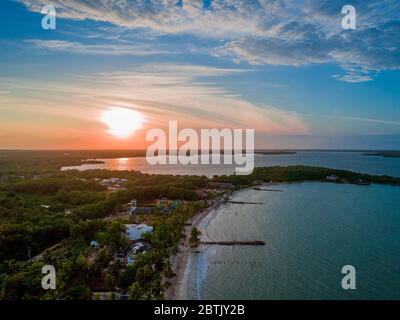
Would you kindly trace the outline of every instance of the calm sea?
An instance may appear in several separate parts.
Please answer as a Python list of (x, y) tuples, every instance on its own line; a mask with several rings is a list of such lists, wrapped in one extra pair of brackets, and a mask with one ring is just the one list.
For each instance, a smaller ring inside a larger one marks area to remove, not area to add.
[[(231, 200), (262, 203), (257, 205), (245, 204), (225, 204), (205, 218), (200, 225), (204, 240), (262, 240), (266, 242), (266, 246), (238, 246), (230, 247), (213, 245), (201, 248), (200, 253), (194, 253), (190, 257), (180, 298), (205, 299), (400, 299), (400, 187), (377, 185), (364, 186), (323, 183), (299, 183), (276, 185), (269, 187), (283, 192), (244, 190), (233, 195)], [(322, 166), (372, 174), (400, 176), (400, 159), (364, 156), (359, 152), (299, 152), (291, 155), (256, 155), (256, 166), (295, 165), (305, 165)], [(144, 157), (123, 159), (105, 159), (105, 165), (82, 165), (76, 169), (83, 170), (98, 168), (117, 170), (138, 170), (146, 173), (214, 175), (231, 174), (234, 166), (149, 166)], [(353, 265), (356, 269), (356, 290), (343, 290), (341, 286), (342, 277), (341, 270), (344, 265)]]
[[(276, 185), (272, 187), (283, 192), (273, 192), (246, 190), (239, 192), (233, 196), (233, 200), (262, 203), (262, 205), (236, 204), (225, 204), (202, 221), (200, 228), (203, 234), (203, 239), (215, 241), (228, 240), (266, 240), (266, 246), (220, 246), (214, 245), (202, 248), (200, 253), (191, 255), (185, 278), (185, 287), (180, 298), (201, 299), (400, 299), (400, 187), (377, 185), (366, 186), (344, 185), (325, 183), (298, 183)], [(344, 265), (353, 265), (356, 269), (356, 290), (343, 290), (341, 286), (342, 275), (341, 270)]]
[[(384, 174), (400, 177), (400, 158), (387, 158), (376, 156), (365, 156), (360, 152), (319, 152), (303, 151), (295, 154), (277, 155), (255, 155), (255, 166), (275, 166), (300, 165), (321, 166), (379, 175)], [(98, 169), (121, 170), (137, 170), (146, 173), (160, 174), (203, 175), (212, 176), (214, 175), (233, 174), (235, 166), (231, 165), (159, 165), (153, 166), (148, 164), (145, 157), (139, 158), (99, 159), (104, 161), (104, 164), (84, 164), (80, 166), (62, 168), (62, 170), (67, 170), (74, 169), (81, 170)]]

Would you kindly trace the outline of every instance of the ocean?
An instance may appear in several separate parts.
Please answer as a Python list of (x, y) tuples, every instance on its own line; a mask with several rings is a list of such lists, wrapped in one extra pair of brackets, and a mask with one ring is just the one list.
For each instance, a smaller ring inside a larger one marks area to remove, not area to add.
[[(274, 192), (246, 190), (235, 193), (231, 200), (264, 203), (260, 205), (238, 204), (225, 204), (205, 218), (199, 227), (205, 241), (244, 240), (262, 240), (266, 242), (266, 246), (203, 246), (198, 253), (191, 254), (184, 280), (185, 285), (184, 292), (179, 298), (200, 299), (400, 299), (400, 187), (380, 185), (362, 186), (325, 183), (296, 183), (274, 185), (273, 188), (283, 192)], [(341, 282), (344, 275), (341, 271), (344, 265), (353, 265), (356, 270), (356, 290), (342, 290)]]
[[(192, 253), (189, 259), (182, 288), (177, 298), (202, 299), (400, 299), (400, 187), (381, 185), (361, 186), (357, 185), (308, 182), (306, 183), (278, 184), (272, 187), (282, 192), (259, 191), (248, 189), (235, 193), (230, 200), (263, 203), (257, 204), (237, 204), (225, 203), (206, 217), (199, 226), (205, 241), (242, 240), (262, 240), (266, 242), (266, 246), (220, 246), (216, 245), (202, 246), (198, 253)], [(308, 165), (343, 169), (370, 174), (400, 176), (400, 159), (375, 156), (364, 156), (362, 152), (332, 152), (302, 151), (295, 154), (275, 155), (255, 155), (255, 166), (267, 166)], [(233, 174), (233, 166), (214, 165), (210, 166), (149, 166), (144, 157), (123, 159), (105, 159), (105, 165), (84, 165), (67, 169), (87, 170), (96, 168), (118, 170), (137, 170), (147, 173), (209, 175)], [(356, 270), (356, 290), (344, 290), (340, 284), (344, 275), (341, 271), (344, 265), (353, 265)]]
[[(320, 166), (334, 168), (379, 175), (385, 174), (400, 177), (400, 158), (386, 158), (379, 156), (365, 156), (363, 152), (317, 151), (299, 151), (295, 154), (262, 155), (260, 154), (255, 154), (255, 166), (278, 166), (299, 165)], [(215, 175), (229, 175), (234, 173), (235, 165), (155, 165), (157, 166), (149, 165), (144, 157), (139, 157), (135, 158), (105, 159), (97, 159), (104, 161), (104, 164), (83, 164), (79, 166), (63, 167), (62, 170), (69, 170), (73, 169), (80, 170), (100, 169), (117, 170), (137, 170), (144, 173), (182, 175), (205, 175), (211, 177)]]

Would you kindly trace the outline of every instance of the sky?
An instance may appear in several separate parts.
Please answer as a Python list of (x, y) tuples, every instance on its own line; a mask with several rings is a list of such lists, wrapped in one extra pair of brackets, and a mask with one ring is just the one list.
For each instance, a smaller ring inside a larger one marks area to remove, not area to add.
[[(144, 149), (146, 132), (151, 128), (166, 128), (169, 120), (177, 121), (179, 128), (250, 128), (256, 130), (256, 147), (276, 149), (400, 149), (400, 2), (396, 0), (345, 1), (311, 0), (206, 0), (202, 1), (132, 0), (1, 0), (0, 6), (0, 149)], [(42, 29), (42, 7), (51, 3), (57, 10), (56, 30)], [(134, 124), (131, 131), (115, 129), (117, 120), (124, 127), (126, 113), (116, 114), (118, 120), (104, 119), (110, 110), (133, 110)], [(342, 29), (343, 5), (353, 5), (356, 9), (356, 30)]]

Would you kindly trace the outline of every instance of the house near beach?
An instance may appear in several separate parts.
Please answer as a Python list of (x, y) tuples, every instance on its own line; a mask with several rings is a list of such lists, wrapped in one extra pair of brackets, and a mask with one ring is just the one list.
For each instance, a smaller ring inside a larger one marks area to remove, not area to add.
[(338, 176), (334, 175), (330, 175), (325, 177), (326, 181), (333, 182), (338, 182), (339, 178)]

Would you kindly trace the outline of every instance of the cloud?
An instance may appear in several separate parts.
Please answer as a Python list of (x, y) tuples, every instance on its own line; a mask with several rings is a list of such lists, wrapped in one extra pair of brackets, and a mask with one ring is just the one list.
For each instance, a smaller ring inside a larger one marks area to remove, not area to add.
[(24, 42), (34, 46), (36, 48), (48, 52), (65, 52), (79, 54), (104, 55), (115, 55), (120, 56), (124, 55), (139, 56), (143, 56), (165, 54), (171, 54), (172, 52), (164, 50), (159, 50), (149, 45), (125, 44), (84, 44), (77, 42), (58, 40), (42, 40), (37, 39), (33, 40), (28, 40)]
[(228, 91), (217, 85), (202, 81), (203, 77), (209, 77), (246, 72), (242, 69), (230, 69), (207, 67), (187, 64), (181, 65), (151, 64), (138, 67), (132, 70), (97, 74), (86, 79), (88, 87), (94, 86), (96, 92), (101, 93), (101, 99), (108, 100), (110, 104), (118, 101), (124, 104), (140, 106), (141, 110), (155, 119), (160, 117), (164, 119), (169, 118), (191, 127), (197, 128), (200, 124), (205, 127), (244, 127), (253, 128), (261, 132), (271, 132), (283, 134), (296, 132), (301, 133), (308, 132), (307, 126), (297, 117), (268, 106), (255, 105)]
[[(32, 11), (41, 12), (43, 6), (52, 4), (56, 7), (58, 17), (80, 20), (90, 19), (97, 21), (108, 22), (118, 26), (129, 28), (149, 29), (161, 34), (186, 33), (202, 35), (205, 30), (209, 31), (207, 37), (215, 37), (224, 36), (228, 33), (235, 35), (257, 32), (257, 21), (253, 22), (251, 18), (255, 16), (260, 6), (247, 1), (229, 0), (214, 0), (207, 9), (201, 1), (192, 1), (182, 0), (182, 7), (178, 1), (152, 0), (145, 1), (109, 0), (98, 0), (94, 2), (86, 0), (18, 0)], [(225, 23), (221, 24), (224, 19)]]
[(136, 71), (149, 73), (166, 74), (178, 74), (182, 76), (194, 77), (192, 76), (201, 77), (222, 76), (226, 75), (243, 73), (250, 71), (249, 69), (237, 68), (223, 68), (206, 66), (202, 65), (184, 64), (158, 63), (153, 64), (148, 64), (135, 68)]
[(353, 83), (368, 82), (373, 80), (374, 79), (370, 76), (368, 75), (350, 74), (346, 74), (348, 75), (333, 75), (332, 77), (341, 81), (346, 82)]
[[(336, 64), (342, 67), (345, 74), (337, 79), (342, 81), (355, 82), (370, 80), (377, 71), (400, 70), (400, 2), (391, 0), (352, 0), (351, 4), (357, 9), (357, 30), (342, 30), (341, 25), (341, 9), (348, 1), (314, 0), (212, 0), (209, 5), (204, 1), (183, 0), (181, 6), (179, 1), (151, 0), (146, 1), (108, 0), (99, 0), (95, 2), (84, 0), (19, 0), (33, 11), (40, 12), (43, 5), (55, 4), (59, 17), (78, 20), (92, 20), (106, 22), (125, 29), (140, 30), (158, 35), (177, 35), (186, 34), (193, 35), (200, 39), (219, 40), (224, 42), (213, 51), (215, 56), (229, 58), (239, 63), (297, 66), (312, 64)], [(60, 43), (60, 48), (77, 52), (94, 52), (107, 53), (106, 48), (68, 43)], [(131, 51), (129, 47), (111, 50), (110, 54), (126, 53)]]
[[(261, 133), (287, 134), (308, 133), (308, 127), (299, 117), (281, 111), (270, 106), (258, 105), (249, 102), (232, 92), (203, 80), (215, 76), (247, 72), (242, 69), (204, 67), (197, 65), (185, 64), (181, 65), (175, 64), (148, 64), (138, 66), (129, 70), (89, 74), (76, 76), (66, 75), (62, 80), (55, 82), (34, 80), (30, 81), (24, 80), (0, 79), (0, 88), (20, 90), (24, 90), (24, 98), (18, 97), (11, 97), (3, 104), (10, 106), (9, 112), (20, 112), (26, 118), (28, 114), (42, 112), (44, 117), (50, 116), (65, 117), (71, 119), (86, 117), (87, 122), (96, 117), (102, 109), (114, 106), (132, 108), (144, 114), (149, 126), (159, 127), (167, 124), (169, 120), (177, 120), (180, 126), (195, 128), (252, 128)], [(194, 76), (192, 71), (198, 71)]]

